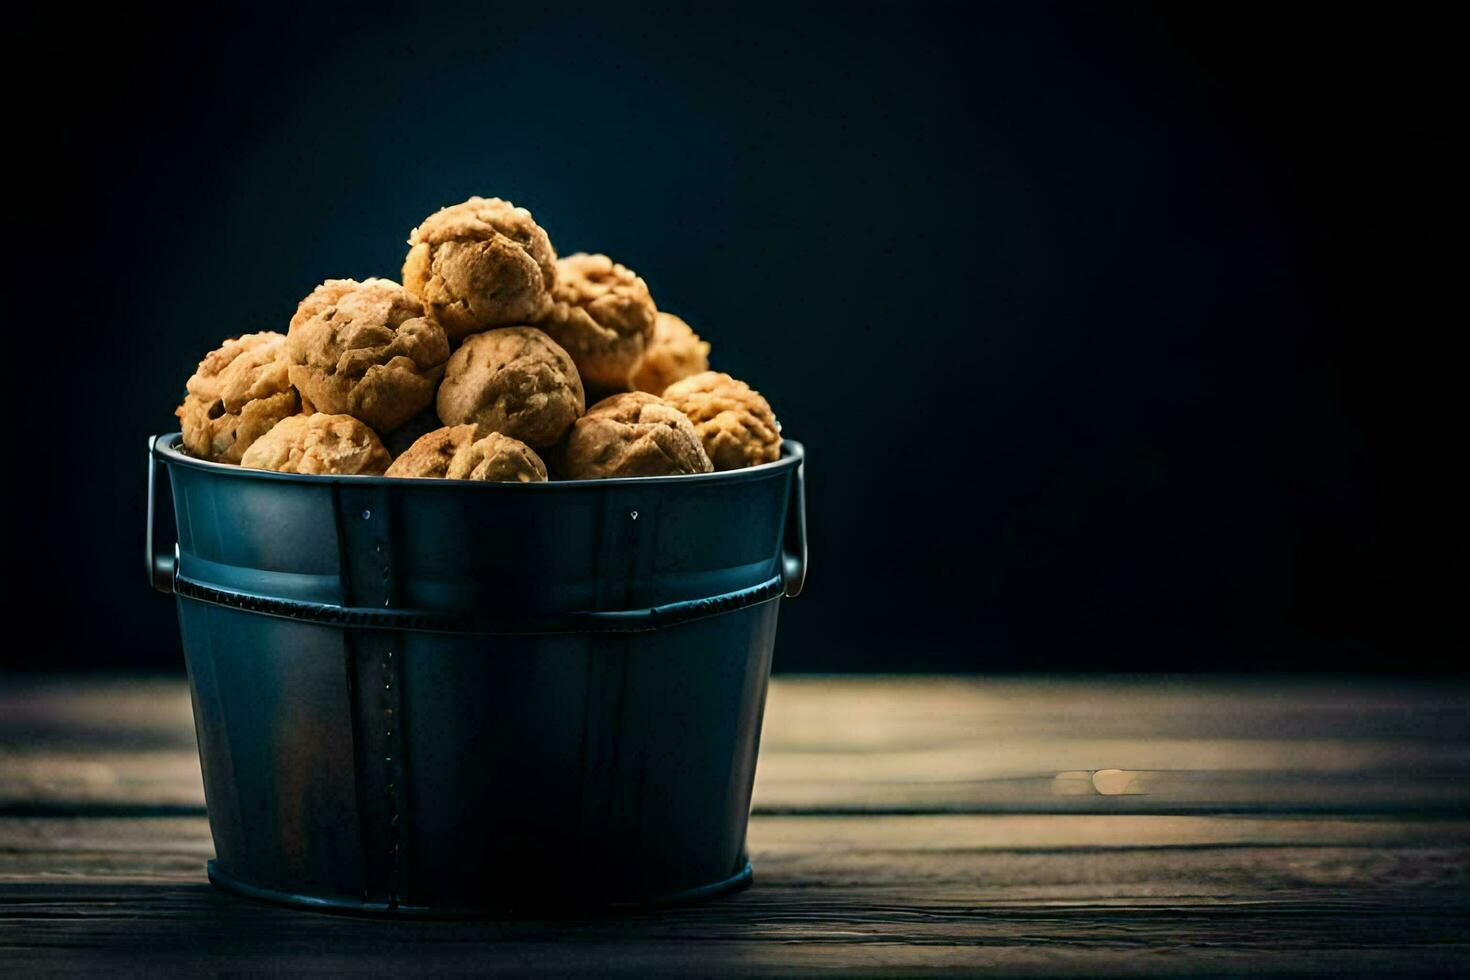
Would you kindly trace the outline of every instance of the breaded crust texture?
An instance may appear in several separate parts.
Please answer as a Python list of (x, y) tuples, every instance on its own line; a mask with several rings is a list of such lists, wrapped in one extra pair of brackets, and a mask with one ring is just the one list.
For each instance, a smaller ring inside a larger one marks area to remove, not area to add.
[(656, 309), (646, 283), (628, 268), (603, 255), (578, 253), (559, 260), (553, 301), (537, 324), (570, 353), (588, 390), (604, 392), (627, 391), (631, 386), (630, 377), (654, 333)]
[(656, 315), (653, 339), (644, 352), (631, 377), (633, 389), (660, 394), (670, 385), (682, 379), (709, 369), (710, 344), (702, 340), (683, 319), (660, 310)]
[(534, 450), (521, 441), (497, 432), (481, 436), (476, 426), (467, 424), (441, 428), (423, 436), (393, 462), (385, 474), (390, 477), (433, 478), (501, 482), (543, 482), (548, 479), (544, 463)]
[(392, 280), (335, 279), (324, 282), (303, 299), (291, 321), (286, 343), (290, 380), (320, 413), (353, 415), (379, 432), (391, 432), (432, 402), (450, 350), (444, 330), (426, 315), (421, 303)]
[(287, 473), (316, 474), (383, 474), (390, 462), (389, 455), (376, 434), (364, 423), (350, 415), (317, 413), (312, 415), (299, 415), (284, 419), (254, 443), (242, 458), (241, 466)]
[(720, 372), (707, 371), (678, 381), (665, 390), (663, 398), (690, 419), (716, 470), (728, 470), (773, 461), (779, 458), (781, 443), (780, 426), (767, 400), (742, 381)]
[(450, 358), (437, 397), (437, 411), (444, 425), (475, 424), (484, 432), (498, 431), (540, 449), (558, 441), (586, 407), (581, 380), (569, 354), (536, 327), (511, 327), (484, 332), (470, 336)]
[(569, 479), (594, 479), (616, 477), (658, 476), (711, 472), (712, 466), (689, 420), (675, 408), (656, 396), (642, 392), (629, 392), (612, 396), (596, 404), (574, 424), (557, 456), (557, 476)]
[(259, 332), (229, 340), (206, 356), (186, 384), (186, 397), (175, 413), (180, 419), (184, 447), (193, 456), (214, 461), (238, 464), (247, 448), (282, 419), (297, 414), (301, 408), (300, 397), (289, 381), (284, 335), (273, 332)]
[(490, 328), (529, 322), (539, 316), (548, 303), (557, 275), (556, 256), (548, 236), (528, 211), (502, 199), (474, 197), (428, 216), (411, 233), (402, 272), (405, 288), (420, 300), (453, 340)]

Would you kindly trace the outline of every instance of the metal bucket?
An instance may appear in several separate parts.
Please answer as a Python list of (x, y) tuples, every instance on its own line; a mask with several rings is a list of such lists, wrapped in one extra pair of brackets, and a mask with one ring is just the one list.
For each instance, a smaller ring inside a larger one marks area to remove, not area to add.
[[(751, 880), (745, 833), (780, 596), (801, 591), (806, 559), (801, 445), (787, 440), (779, 461), (747, 469), (693, 476), (531, 484), (289, 475), (204, 462), (181, 454), (177, 434), (151, 439), (147, 561), (153, 586), (176, 596), (216, 857), (208, 866), (211, 882), (239, 894), (305, 907), (368, 913), (462, 915), (681, 902), (736, 890)], [(174, 507), (158, 506), (167, 481)]]

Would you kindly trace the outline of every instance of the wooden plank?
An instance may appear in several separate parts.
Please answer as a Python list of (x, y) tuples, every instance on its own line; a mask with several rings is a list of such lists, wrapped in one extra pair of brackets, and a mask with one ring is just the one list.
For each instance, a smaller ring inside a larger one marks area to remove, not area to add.
[[(1470, 773), (1465, 765), (1410, 760), (1361, 772), (1114, 768), (1047, 770), (1025, 774), (989, 772), (977, 752), (852, 756), (784, 752), (774, 748), (762, 751), (753, 806), (757, 813), (838, 813), (1011, 812), (1030, 813), (1313, 812), (1336, 813), (1411, 812), (1463, 816), (1470, 812)], [(204, 813), (204, 800), (197, 756), (192, 750), (145, 752), (11, 752), (0, 755), (0, 814), (18, 815), (79, 812), (128, 815)], [(1128, 762), (1128, 752), (1098, 750), (1097, 758)], [(1180, 761), (1191, 761), (1186, 747)]]
[[(1316, 846), (1413, 848), (1470, 846), (1470, 820), (1413, 818), (1397, 816), (1374, 817), (1214, 815), (944, 815), (758, 816), (752, 819), (752, 842), (774, 847), (877, 848), (914, 853), (925, 850), (995, 851), (1230, 847), (1309, 847)], [(0, 817), (0, 864), (19, 853), (57, 854), (122, 852), (173, 853), (211, 856), (207, 822), (201, 817), (118, 818), (76, 817)]]
[(70, 812), (79, 808), (95, 813), (204, 812), (203, 788), (197, 751), (192, 747), (186, 750), (149, 750), (141, 751), (32, 749), (0, 751), (0, 813), (12, 814)]
[[(1026, 677), (776, 676), (772, 682), (767, 708), (781, 726), (766, 736), (767, 748), (838, 748), (850, 752), (928, 747), (938, 742), (972, 738), (1010, 739), (1067, 736), (1118, 739), (1278, 738), (1287, 740), (1356, 738), (1411, 739), (1470, 738), (1470, 682), (1450, 677), (1426, 681), (1276, 677), (1240, 679), (1187, 676), (1035, 678)], [(188, 693), (183, 677), (136, 678), (126, 675), (77, 678), (0, 674), (0, 747), (54, 744), (192, 748), (194, 740)]]
[(1470, 691), (1464, 683), (1372, 682), (1291, 678), (1252, 680), (1200, 678), (1056, 679), (1016, 678), (809, 678), (772, 685), (756, 800), (763, 812), (1038, 812), (1149, 813), (1226, 811), (1411, 812), (1470, 813)]
[[(778, 678), (772, 683), (755, 792), (755, 812), (1055, 812), (1059, 813), (1280, 812), (1404, 812), (1470, 815), (1470, 690), (1463, 684), (1363, 683), (1285, 679), (1266, 682), (1164, 679), (1088, 680), (863, 678)], [(186, 689), (180, 680), (137, 683), (118, 679), (94, 683), (13, 680), (0, 686), (0, 814), (47, 813), (82, 807), (101, 813), (201, 813), (203, 800)]]
[[(1470, 948), (1470, 821), (1464, 818), (1467, 721), (1465, 687), (1304, 681), (781, 679), (773, 684), (750, 840), (758, 886), (727, 901), (654, 914), (533, 922), (382, 922), (280, 910), (230, 898), (205, 885), (201, 866), (213, 850), (202, 813), (186, 690), (179, 682), (62, 684), (0, 678), (0, 813), (52, 815), (0, 818), (0, 963), (11, 973), (104, 969), (111, 973), (246, 971), (507, 971), (532, 975), (781, 974), (923, 975), (957, 969), (1057, 974), (1380, 970), (1456, 972)], [(1270, 816), (1272, 810), (1353, 816)]]
[(786, 721), (781, 742), (811, 746), (839, 746), (851, 751), (923, 746), (958, 737), (1023, 738), (1086, 735), (1097, 738), (1230, 738), (1270, 736), (1285, 739), (1359, 737), (1386, 738), (1438, 738), (1448, 733), (1463, 740), (1470, 717), (1466, 679), (1325, 678), (1298, 676), (1215, 677), (1207, 675), (1136, 675), (1119, 677), (944, 676), (775, 677), (767, 706)]
[(756, 817), (750, 832), (757, 887), (727, 901), (651, 914), (548, 921), (470, 922), (387, 922), (281, 910), (225, 896), (204, 885), (201, 864), (211, 850), (201, 819), (0, 819), (0, 961), (36, 969), (187, 970), (504, 970), (539, 974), (788, 973), (918, 974), (949, 968), (1075, 973), (1241, 972), (1250, 970), (1451, 969), (1470, 949), (1470, 822), (1445, 820), (1224, 817), (965, 816), (914, 817)]
[(105, 675), (86, 678), (0, 675), (0, 750), (9, 751), (43, 747), (62, 748), (151, 750), (168, 748), (193, 750), (195, 745), (190, 701), (186, 682), (180, 676), (140, 677), (129, 675)]

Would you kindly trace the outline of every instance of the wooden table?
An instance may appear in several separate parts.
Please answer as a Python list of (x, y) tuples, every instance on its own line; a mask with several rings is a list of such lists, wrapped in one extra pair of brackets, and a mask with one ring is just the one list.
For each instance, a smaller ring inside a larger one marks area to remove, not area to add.
[(1384, 970), (1449, 973), (1465, 969), (1470, 943), (1470, 692), (1462, 682), (1146, 679), (777, 679), (771, 693), (749, 840), (757, 884), (731, 899), (653, 914), (560, 921), (407, 922), (368, 920), (271, 908), (219, 893), (205, 882), (204, 861), (212, 855), (186, 689), (182, 680), (30, 680), (0, 675), (0, 975), (99, 968), (124, 973), (243, 971), (506, 972), (534, 974), (927, 974), (955, 970), (1054, 974)]

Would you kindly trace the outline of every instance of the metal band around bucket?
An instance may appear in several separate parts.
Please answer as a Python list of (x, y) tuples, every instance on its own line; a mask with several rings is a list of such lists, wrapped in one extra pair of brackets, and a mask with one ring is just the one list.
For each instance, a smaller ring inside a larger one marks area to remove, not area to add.
[[(803, 590), (808, 564), (804, 479), (804, 450), (800, 443), (785, 440), (781, 460), (740, 470), (672, 477), (650, 477), (503, 485), (505, 492), (549, 492), (594, 482), (601, 487), (637, 486), (675, 480), (694, 485), (748, 480), (774, 469), (789, 469), (793, 474), (786, 510), (784, 535), (778, 560), (780, 574), (773, 580), (729, 593), (638, 610), (574, 612), (536, 619), (530, 629), (495, 621), (490, 630), (445, 614), (422, 611), (347, 607), (244, 593), (190, 580), (181, 575), (173, 508), (168, 502), (170, 482), (165, 462), (234, 479), (269, 482), (284, 481), (370, 489), (404, 484), (402, 479), (382, 477), (301, 475), (252, 470), (196, 459), (179, 452), (179, 434), (149, 437), (145, 556), (150, 584), (161, 593), (178, 592), (200, 601), (294, 619), (340, 624), (381, 625), (386, 628), (482, 632), (537, 633), (575, 631), (632, 632), (653, 630), (672, 623), (714, 615), (773, 598), (767, 590), (795, 598)], [(474, 486), (477, 492), (503, 489), (501, 485), (444, 480), (408, 481), (441, 487)]]
[(173, 580), (173, 590), (181, 597), (214, 605), (280, 618), (332, 626), (407, 631), (493, 635), (534, 635), (564, 633), (632, 633), (649, 632), (765, 603), (786, 593), (785, 581), (780, 574), (758, 585), (717, 596), (674, 602), (642, 609), (609, 611), (579, 611), (516, 617), (468, 615), (425, 610), (352, 607), (267, 596), (221, 589), (178, 575)]

